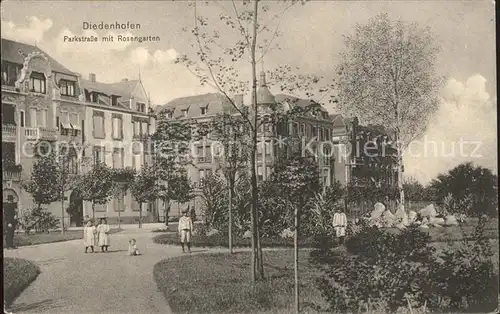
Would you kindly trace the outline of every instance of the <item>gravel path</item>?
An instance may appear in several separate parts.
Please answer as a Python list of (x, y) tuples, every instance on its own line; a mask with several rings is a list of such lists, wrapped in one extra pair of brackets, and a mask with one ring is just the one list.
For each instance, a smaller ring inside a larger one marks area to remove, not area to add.
[[(24, 247), (13, 250), (4, 250), (4, 257), (19, 257), (37, 262), (41, 269), (41, 273), (38, 277), (16, 300), (12, 306), (13, 313), (163, 313), (171, 313), (171, 309), (166, 302), (164, 296), (158, 291), (153, 276), (153, 266), (162, 259), (178, 256), (182, 254), (179, 247), (153, 244), (152, 239), (155, 234), (146, 229), (133, 229), (111, 235), (111, 246), (108, 253), (84, 254), (83, 240), (78, 240)], [(136, 238), (139, 249), (143, 255), (134, 257), (126, 256), (129, 238)], [(194, 254), (207, 252), (203, 249), (193, 249)], [(209, 251), (223, 251), (215, 249)]]

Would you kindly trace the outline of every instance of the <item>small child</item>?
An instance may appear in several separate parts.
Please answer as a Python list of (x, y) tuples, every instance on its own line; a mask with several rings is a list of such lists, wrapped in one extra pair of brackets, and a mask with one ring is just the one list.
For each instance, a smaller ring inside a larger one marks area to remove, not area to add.
[(101, 218), (100, 223), (97, 227), (98, 239), (98, 243), (101, 248), (101, 252), (107, 252), (110, 245), (110, 238), (109, 234), (110, 228), (105, 218)]
[(136, 246), (136, 240), (134, 239), (130, 239), (129, 242), (128, 255), (131, 256), (136, 256), (140, 255), (140, 253)]
[(95, 235), (97, 231), (95, 227), (92, 222), (92, 221), (89, 220), (84, 228), (84, 237), (85, 253), (89, 252), (88, 251), (89, 246), (92, 252), (93, 253), (94, 253), (95, 239)]
[(346, 233), (347, 221), (346, 215), (345, 214), (340, 207), (339, 207), (334, 215), (333, 220), (333, 227), (334, 227), (339, 244), (343, 244)]

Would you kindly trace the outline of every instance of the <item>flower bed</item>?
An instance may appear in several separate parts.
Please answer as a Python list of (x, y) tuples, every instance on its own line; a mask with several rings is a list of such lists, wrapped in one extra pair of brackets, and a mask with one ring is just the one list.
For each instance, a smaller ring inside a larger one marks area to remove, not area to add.
[(21, 293), (25, 289), (29, 286), (29, 284), (35, 280), (40, 273), (40, 270), (38, 266), (32, 262), (27, 260), (15, 258), (4, 258), (4, 302), (8, 308)]

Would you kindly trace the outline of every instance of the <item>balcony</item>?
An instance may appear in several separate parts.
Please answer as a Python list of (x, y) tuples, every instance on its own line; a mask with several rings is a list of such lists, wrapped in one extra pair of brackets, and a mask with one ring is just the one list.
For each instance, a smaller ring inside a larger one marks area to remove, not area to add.
[(22, 170), (22, 166), (21, 165), (11, 164), (6, 162), (2, 170), (3, 177), (3, 181), (20, 181), (21, 177)]
[(17, 126), (12, 124), (2, 124), (2, 141), (5, 142), (15, 142), (17, 137)]
[(39, 140), (40, 136), (39, 128), (27, 127), (25, 128), (24, 129), (24, 133), (26, 140), (33, 141)]
[(42, 140), (53, 141), (57, 140), (58, 136), (58, 129), (54, 128), (42, 127), (39, 128), (40, 139)]

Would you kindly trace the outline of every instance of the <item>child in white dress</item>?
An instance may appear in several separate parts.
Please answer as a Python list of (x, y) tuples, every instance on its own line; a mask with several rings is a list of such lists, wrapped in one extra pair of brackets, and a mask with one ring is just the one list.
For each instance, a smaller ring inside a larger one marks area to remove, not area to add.
[(110, 245), (109, 233), (110, 229), (110, 228), (105, 218), (101, 218), (100, 223), (97, 228), (98, 238), (98, 244), (101, 248), (101, 252), (107, 252)]
[(89, 246), (93, 254), (94, 251), (95, 241), (96, 228), (93, 225), (92, 221), (87, 221), (87, 223), (85, 227), (84, 228), (84, 237), (85, 253), (89, 252), (88, 251)]

